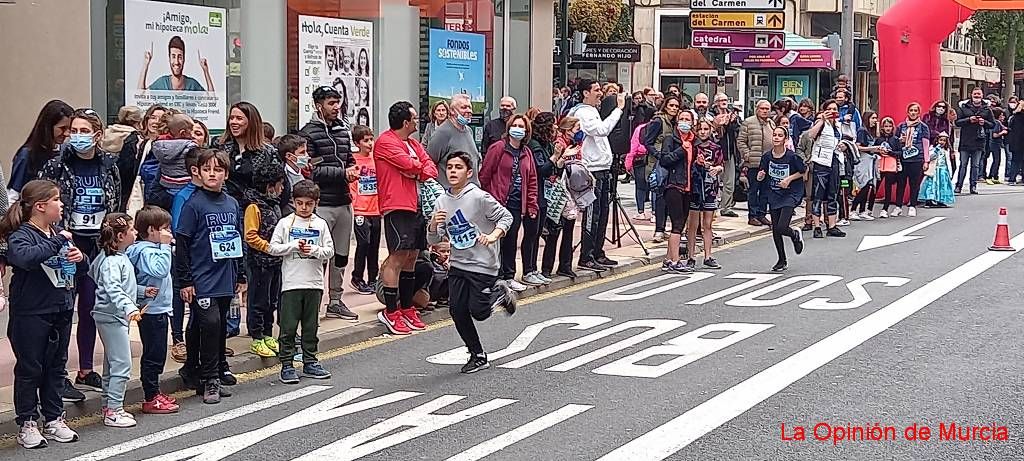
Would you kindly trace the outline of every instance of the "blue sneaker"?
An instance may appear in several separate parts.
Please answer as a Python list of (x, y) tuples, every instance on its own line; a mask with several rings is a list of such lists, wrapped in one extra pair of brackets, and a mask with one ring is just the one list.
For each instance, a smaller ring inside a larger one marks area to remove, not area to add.
[(332, 377), (331, 373), (324, 369), (320, 363), (315, 362), (313, 363), (304, 364), (302, 371), (302, 376), (311, 378), (316, 379), (328, 379)]
[(295, 369), (292, 365), (283, 365), (280, 375), (280, 382), (287, 384), (299, 384), (299, 376)]

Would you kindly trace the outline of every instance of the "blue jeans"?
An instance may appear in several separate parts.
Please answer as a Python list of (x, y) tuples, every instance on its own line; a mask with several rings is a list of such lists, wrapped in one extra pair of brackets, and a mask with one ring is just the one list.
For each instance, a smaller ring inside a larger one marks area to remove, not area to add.
[[(983, 167), (982, 161), (984, 146), (971, 149), (960, 149), (959, 154), (960, 163), (957, 176), (956, 189), (961, 191), (969, 167), (970, 175), (969, 185), (971, 190), (975, 190), (980, 173)], [(968, 162), (970, 165), (968, 168)]]
[(994, 179), (999, 179), (999, 171), (1003, 149), (1002, 143), (998, 144), (993, 141), (990, 145), (990, 154), (992, 161), (987, 178)]
[(748, 209), (748, 218), (753, 219), (764, 218), (766, 215), (766, 206), (762, 192), (762, 186), (761, 182), (757, 180), (757, 174), (759, 170), (756, 168), (749, 168), (747, 171), (748, 187), (747, 195)]
[(645, 212), (647, 202), (651, 194), (648, 182), (648, 169), (646, 165), (634, 165), (633, 172), (633, 176), (635, 183), (635, 187), (636, 203), (638, 211), (641, 214)]

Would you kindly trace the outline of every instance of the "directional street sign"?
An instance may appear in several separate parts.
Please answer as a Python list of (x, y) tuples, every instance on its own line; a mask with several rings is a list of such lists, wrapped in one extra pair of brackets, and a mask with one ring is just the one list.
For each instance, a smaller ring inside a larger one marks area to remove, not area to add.
[(785, 0), (692, 0), (691, 7), (694, 10), (739, 10), (743, 11), (762, 10), (784, 10), (785, 6)]
[(690, 13), (691, 28), (696, 29), (749, 29), (772, 30), (783, 30), (785, 23), (785, 17), (784, 12), (701, 12), (695, 11)]
[(781, 50), (785, 49), (785, 32), (767, 32), (723, 30), (692, 30), (691, 45), (697, 48), (722, 49), (748, 49)]

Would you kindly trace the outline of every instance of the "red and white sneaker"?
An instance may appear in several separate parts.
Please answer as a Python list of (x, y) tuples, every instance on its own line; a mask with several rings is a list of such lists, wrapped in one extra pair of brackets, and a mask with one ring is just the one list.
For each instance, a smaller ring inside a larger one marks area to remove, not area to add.
[(397, 310), (389, 313), (384, 310), (378, 312), (377, 317), (380, 322), (385, 325), (392, 334), (399, 335), (407, 335), (411, 333), (411, 330), (405, 321), (401, 310)]
[(180, 410), (177, 404), (168, 402), (159, 395), (150, 400), (144, 402), (142, 408), (142, 412), (148, 414), (169, 414), (176, 413)]
[(414, 308), (406, 308), (400, 310), (401, 314), (408, 326), (411, 330), (420, 331), (424, 330), (426, 326), (419, 316), (418, 311)]
[(176, 404), (178, 403), (174, 397), (161, 393), (160, 393), (156, 396), (156, 400), (157, 399), (163, 400), (166, 403), (172, 404)]

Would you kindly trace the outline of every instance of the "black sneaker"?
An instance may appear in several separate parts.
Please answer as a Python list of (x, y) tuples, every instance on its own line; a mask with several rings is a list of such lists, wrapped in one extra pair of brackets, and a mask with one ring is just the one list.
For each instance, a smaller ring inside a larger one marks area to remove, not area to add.
[(595, 261), (602, 266), (611, 267), (617, 266), (619, 264), (618, 261), (613, 260), (607, 257), (608, 256), (603, 256), (601, 257), (596, 259)]
[(98, 392), (102, 392), (102, 378), (96, 371), (91, 371), (84, 377), (76, 373), (75, 384), (77, 387), (86, 388), (86, 390), (92, 390)]
[(954, 192), (957, 196), (958, 195), (962, 194), (962, 189), (961, 187), (957, 187)]
[(507, 315), (511, 316), (516, 312), (517, 306), (517, 295), (507, 284), (501, 283), (496, 283), (492, 289), (491, 298), (492, 302), (490, 307), (491, 311), (501, 309), (505, 311)]
[(85, 401), (86, 397), (84, 393), (75, 388), (71, 380), (66, 378), (64, 383), (64, 387), (62, 391), (62, 402), (72, 402), (76, 403)]
[(814, 229), (814, 227), (813, 225), (809, 223), (806, 223), (802, 226), (801, 231), (810, 231)]
[(722, 266), (713, 258), (709, 258), (704, 260), (703, 264), (705, 268), (710, 269), (719, 270), (717, 269), (722, 269)]
[(690, 271), (694, 271), (696, 268), (696, 261), (692, 258), (687, 260), (686, 265), (686, 266)]
[(608, 268), (600, 264), (595, 261), (588, 261), (586, 262), (581, 262), (577, 264), (577, 268), (581, 269), (588, 270), (595, 272), (600, 273), (604, 272), (608, 270)]
[(206, 404), (218, 404), (221, 400), (221, 382), (217, 379), (211, 379), (205, 383), (203, 395), (203, 402)]
[(801, 254), (804, 248), (804, 244), (803, 237), (801, 232), (794, 229), (794, 233), (792, 237), (793, 246), (796, 254)]
[(335, 303), (330, 304), (327, 308), (326, 317), (330, 317), (353, 321), (358, 319), (358, 315), (349, 310), (345, 304), (339, 300)]
[(824, 238), (824, 235), (821, 228), (820, 227), (816, 227), (813, 231), (813, 238), (819, 239), (820, 238)]
[(847, 235), (844, 231), (840, 230), (837, 226), (832, 228), (828, 229), (826, 233), (828, 237), (846, 237)]
[(779, 262), (774, 266), (772, 267), (771, 271), (774, 272), (785, 272), (788, 268), (786, 263), (784, 262)]
[(461, 369), (461, 373), (470, 374), (489, 368), (490, 364), (486, 356), (487, 355), (471, 355), (468, 362)]
[(220, 381), (222, 385), (227, 386), (233, 386), (237, 384), (237, 379), (230, 371), (226, 371), (221, 373)]
[(374, 295), (375, 291), (373, 287), (362, 280), (358, 279), (352, 279), (350, 284), (354, 290), (358, 293), (362, 295)]
[(970, 190), (970, 194), (973, 195), (977, 195), (980, 193), (977, 191), (978, 190), (973, 188)]
[(578, 275), (573, 271), (570, 269), (559, 269), (556, 273), (556, 275), (561, 276), (567, 277), (571, 279), (575, 279)]

